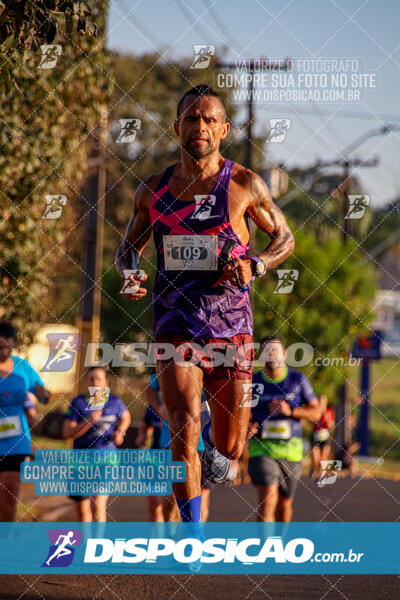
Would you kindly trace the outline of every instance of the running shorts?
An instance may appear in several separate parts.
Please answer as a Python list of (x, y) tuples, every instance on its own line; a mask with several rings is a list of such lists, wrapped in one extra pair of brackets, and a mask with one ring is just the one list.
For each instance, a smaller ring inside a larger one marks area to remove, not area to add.
[(11, 471), (16, 472), (20, 472), (20, 467), (22, 462), (30, 458), (30, 457), (24, 454), (11, 454), (7, 455), (0, 455), (0, 472)]
[(296, 487), (301, 475), (302, 469), (302, 461), (289, 461), (285, 459), (273, 459), (267, 456), (264, 455), (260, 456), (250, 457), (248, 465), (248, 471), (253, 484), (257, 486), (266, 486), (278, 484), (280, 493), (287, 498), (291, 498), (294, 496)]
[(171, 333), (160, 336), (155, 340), (156, 348), (156, 359), (162, 363), (164, 350), (157, 349), (157, 344), (173, 344), (175, 351), (175, 360), (195, 364), (203, 370), (204, 376), (208, 379), (228, 379), (251, 380), (254, 360), (253, 336), (249, 334), (238, 334), (229, 338), (207, 337), (194, 339), (180, 334)]

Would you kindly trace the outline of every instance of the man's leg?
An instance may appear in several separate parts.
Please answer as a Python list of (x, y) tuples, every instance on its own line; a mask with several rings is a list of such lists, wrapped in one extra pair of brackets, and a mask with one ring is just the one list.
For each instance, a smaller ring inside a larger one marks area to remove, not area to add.
[(204, 486), (201, 490), (201, 521), (203, 522), (207, 522), (209, 514), (210, 504), (210, 498), (211, 492), (210, 488), (206, 488)]
[(19, 493), (20, 481), (20, 475), (19, 471), (4, 471), (0, 473), (0, 521), (5, 522), (10, 522), (15, 521), (17, 501)]
[(312, 464), (310, 472), (310, 476), (313, 477), (317, 478), (321, 475), (319, 474), (320, 468), (320, 461), (321, 459), (320, 450), (319, 446), (313, 446), (311, 451), (312, 459)]
[(92, 522), (93, 518), (92, 519), (91, 498), (89, 497), (82, 500), (76, 502), (76, 508), (77, 518), (79, 522)]
[(94, 521), (104, 523), (107, 521), (107, 514), (106, 509), (108, 500), (108, 496), (99, 495), (94, 497)]
[(292, 520), (293, 510), (293, 498), (286, 497), (279, 492), (279, 495), (276, 510), (276, 522), (289, 522)]
[(201, 369), (195, 365), (181, 366), (171, 360), (165, 361), (157, 361), (156, 370), (162, 396), (168, 411), (171, 436), (171, 446), (173, 461), (185, 461), (187, 468), (186, 482), (177, 482), (173, 484), (173, 488), (181, 515), (182, 521), (200, 521), (201, 493), (200, 481), (201, 471), (200, 462), (197, 451), (197, 447), (200, 434), (200, 420), (201, 394), (203, 382), (203, 374)]
[(247, 432), (250, 414), (250, 406), (240, 407), (244, 398), (244, 384), (250, 384), (252, 380), (228, 379), (219, 379), (205, 378), (204, 389), (207, 401), (210, 407), (211, 413), (211, 428), (209, 432), (210, 441), (214, 444), (220, 453), (230, 459), (239, 459), (242, 453), (247, 437)]
[(266, 485), (268, 486), (257, 485), (258, 500), (257, 515), (257, 522), (274, 522), (275, 518), (276, 510), (278, 502), (278, 484)]
[(173, 523), (174, 522), (180, 522), (181, 520), (179, 511), (178, 506), (176, 502), (174, 494), (163, 497), (162, 509), (163, 511), (163, 517), (165, 522)]

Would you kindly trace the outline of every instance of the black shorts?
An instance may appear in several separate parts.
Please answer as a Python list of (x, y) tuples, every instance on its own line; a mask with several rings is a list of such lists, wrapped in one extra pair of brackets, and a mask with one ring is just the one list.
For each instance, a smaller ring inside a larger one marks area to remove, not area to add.
[(266, 486), (278, 484), (280, 493), (287, 498), (291, 498), (294, 496), (296, 487), (302, 471), (302, 461), (289, 461), (285, 459), (274, 459), (267, 456), (258, 456), (249, 458), (248, 471), (253, 484), (257, 486)]
[(74, 495), (70, 495), (67, 497), (76, 502), (80, 502), (89, 498), (91, 498), (91, 496), (86, 496)]
[(19, 472), (21, 463), (31, 457), (24, 454), (12, 454), (8, 455), (0, 455), (0, 472), (10, 471), (15, 472)]

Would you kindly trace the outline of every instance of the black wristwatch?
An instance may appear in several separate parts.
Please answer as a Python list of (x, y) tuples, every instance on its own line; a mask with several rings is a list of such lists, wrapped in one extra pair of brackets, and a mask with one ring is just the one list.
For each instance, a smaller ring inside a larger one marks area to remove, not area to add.
[(263, 260), (257, 256), (252, 256), (251, 258), (250, 256), (251, 264), (251, 268), (253, 276), (257, 277), (261, 277), (266, 274), (267, 270), (267, 268)]

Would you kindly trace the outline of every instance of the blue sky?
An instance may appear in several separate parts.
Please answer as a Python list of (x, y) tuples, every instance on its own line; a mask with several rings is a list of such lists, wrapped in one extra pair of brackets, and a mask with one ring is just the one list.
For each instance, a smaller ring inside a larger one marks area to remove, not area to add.
[[(292, 125), (284, 143), (270, 145), (269, 159), (283, 162), (290, 166), (312, 164), (316, 158), (331, 159), (361, 135), (388, 122), (400, 125), (399, 93), (400, 89), (400, 48), (398, 30), (400, 19), (400, 3), (395, 0), (380, 2), (376, 0), (251, 0), (247, 2), (235, 0), (111, 0), (108, 17), (107, 44), (109, 48), (137, 55), (148, 51), (159, 51), (167, 59), (193, 58), (192, 44), (215, 44), (217, 51), (227, 46), (226, 58), (234, 61), (252, 57), (331, 58), (358, 58), (362, 67), (359, 72), (377, 72), (378, 87), (364, 91), (360, 102), (269, 102), (256, 105), (257, 130), (267, 133), (268, 118), (288, 117), (292, 119)], [(363, 144), (355, 154), (363, 159), (378, 156), (381, 163), (378, 167), (355, 169), (371, 198), (373, 208), (400, 196), (400, 131), (389, 135), (372, 138)], [(344, 116), (348, 112), (355, 116)]]

